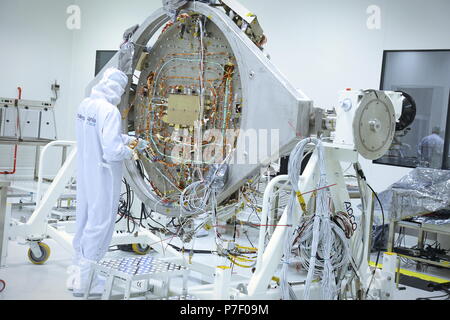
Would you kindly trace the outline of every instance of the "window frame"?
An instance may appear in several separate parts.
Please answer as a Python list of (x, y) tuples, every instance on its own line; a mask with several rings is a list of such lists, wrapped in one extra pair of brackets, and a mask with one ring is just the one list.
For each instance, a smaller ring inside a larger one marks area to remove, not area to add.
[[(383, 50), (383, 57), (381, 74), (380, 85), (380, 90), (386, 90), (384, 87), (385, 83), (385, 79), (387, 59), (388, 54), (393, 53), (421, 52), (446, 52), (450, 54), (450, 49), (407, 49), (403, 50)], [(442, 166), (441, 170), (450, 170), (450, 161), (449, 157), (450, 145), (450, 89), (449, 92), (449, 97), (447, 115), (447, 119), (445, 131), (443, 158)], [(385, 163), (381, 163), (377, 162), (379, 159), (372, 161), (373, 164), (390, 166), (407, 168), (411, 168), (413, 169), (418, 167), (405, 165)]]

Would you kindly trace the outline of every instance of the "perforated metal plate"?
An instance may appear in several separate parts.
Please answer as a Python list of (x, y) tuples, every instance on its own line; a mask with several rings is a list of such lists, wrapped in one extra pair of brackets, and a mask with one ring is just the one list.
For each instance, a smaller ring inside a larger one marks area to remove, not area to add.
[(180, 265), (159, 260), (152, 257), (141, 257), (137, 258), (126, 258), (115, 260), (106, 260), (99, 263), (100, 266), (110, 270), (132, 275), (140, 276), (141, 275), (147, 275), (165, 273), (183, 270), (187, 270), (186, 268)]
[[(150, 142), (147, 156), (140, 157), (148, 176), (149, 182), (156, 196), (166, 205), (175, 205), (179, 202), (181, 190), (199, 178), (197, 174), (200, 170), (206, 176), (212, 163), (222, 163), (227, 154), (220, 158), (203, 158), (199, 161), (195, 157), (196, 122), (201, 124), (201, 135), (210, 130), (219, 130), (225, 138), (227, 130), (239, 130), (242, 108), (242, 88), (236, 59), (222, 31), (205, 16), (190, 11), (179, 16), (174, 24), (168, 23), (157, 41), (142, 63), (143, 68), (138, 85), (136, 101), (134, 105), (136, 116), (134, 120), (136, 133)], [(219, 147), (223, 141), (202, 141), (200, 153), (203, 157), (206, 148)], [(231, 141), (224, 141), (228, 145), (235, 145), (236, 137)], [(227, 148), (227, 152), (231, 152), (232, 148)]]
[(160, 299), (160, 301), (196, 301), (200, 300), (200, 299), (194, 296), (190, 295), (187, 295), (183, 296), (175, 296), (167, 298)]
[[(262, 165), (278, 158), (280, 154), (287, 154), (301, 137), (307, 137), (311, 133), (309, 127), (312, 102), (300, 91), (295, 89), (271, 62), (261, 50), (222, 9), (199, 2), (191, 3), (185, 5), (180, 13), (192, 16), (199, 15), (207, 18), (204, 41), (206, 66), (205, 77), (211, 80), (225, 76), (225, 66), (231, 62), (234, 66), (231, 86), (234, 92), (228, 95), (218, 92), (217, 107), (216, 112), (223, 113), (215, 125), (216, 129), (227, 127), (240, 129), (241, 133), (248, 130), (271, 132), (275, 129), (279, 147), (273, 150), (257, 163), (230, 164), (228, 181), (221, 193), (217, 195), (217, 202), (222, 205), (231, 205), (229, 201), (235, 192), (250, 178), (258, 174)], [(147, 178), (142, 178), (142, 169), (137, 167), (135, 161), (126, 161), (126, 178), (135, 193), (143, 203), (156, 212), (172, 216), (180, 216), (179, 196), (184, 187), (198, 180), (198, 174), (192, 175), (193, 170), (187, 165), (183, 167), (171, 164), (170, 156), (173, 141), (167, 140), (175, 130), (193, 130), (190, 125), (192, 118), (180, 120), (186, 106), (193, 106), (190, 102), (175, 108), (172, 120), (172, 126), (163, 119), (168, 120), (167, 100), (169, 95), (199, 96), (197, 81), (199, 68), (198, 57), (199, 39), (195, 29), (188, 27), (183, 30), (183, 21), (179, 21), (173, 26), (167, 28), (147, 56), (142, 52), (153, 36), (161, 34), (160, 28), (165, 26), (169, 18), (164, 10), (160, 9), (151, 15), (136, 32), (131, 40), (136, 44), (135, 62), (142, 71), (138, 86), (138, 93), (165, 99), (154, 102), (151, 111), (146, 99), (135, 98), (128, 89), (119, 107), (122, 111), (129, 110), (130, 105), (135, 104), (134, 120), (136, 132), (140, 134), (152, 133), (146, 137), (150, 143), (149, 157), (141, 158)], [(254, 155), (253, 146), (249, 142), (246, 134), (238, 134), (236, 148), (245, 157)], [(214, 98), (209, 82), (206, 86), (205, 112), (207, 118), (214, 110)], [(104, 71), (109, 67), (117, 66), (118, 56), (117, 54), (89, 86), (86, 93), (100, 80)], [(164, 88), (148, 86), (148, 81), (155, 83), (166, 83)], [(208, 166), (206, 163), (199, 168), (206, 174)], [(203, 129), (212, 128), (208, 122)], [(218, 79), (213, 86), (220, 85)], [(170, 146), (166, 151), (163, 145)], [(183, 61), (178, 59), (186, 59), (192, 61)], [(155, 90), (145, 92), (151, 88)], [(152, 121), (147, 121), (149, 116)]]

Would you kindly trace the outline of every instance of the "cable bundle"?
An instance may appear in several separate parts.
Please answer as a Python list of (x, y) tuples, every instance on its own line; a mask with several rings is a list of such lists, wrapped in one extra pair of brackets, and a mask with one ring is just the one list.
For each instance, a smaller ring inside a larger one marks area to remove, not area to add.
[[(321, 140), (314, 138), (302, 140), (291, 153), (289, 165), (289, 178), (293, 191), (288, 209), (288, 220), (287, 225), (292, 225), (293, 210), (300, 208), (306, 213), (306, 204), (299, 187), (301, 165), (304, 159), (306, 146), (314, 143), (318, 157), (320, 177), (317, 189), (316, 213), (301, 229), (301, 234), (296, 238), (300, 240), (299, 248), (302, 264), (308, 271), (305, 288), (304, 300), (310, 299), (311, 285), (314, 277), (320, 277), (323, 299), (331, 300), (336, 298), (337, 291), (336, 274), (339, 269), (347, 265), (349, 260), (349, 247), (346, 235), (342, 230), (331, 218), (328, 203), (327, 179), (324, 156), (324, 150)], [(283, 299), (297, 299), (287, 281), (287, 275), (294, 239), (294, 234), (290, 228), (286, 234), (283, 263), (281, 275), (281, 287)]]
[[(301, 141), (294, 149), (291, 154), (288, 169), (290, 182), (292, 186), (293, 190), (288, 207), (288, 215), (287, 224), (288, 226), (293, 224), (292, 218), (295, 210), (299, 207), (295, 203), (298, 201), (303, 210), (306, 210), (306, 205), (299, 189), (299, 185), (301, 166), (304, 159), (306, 146), (310, 143), (319, 144), (319, 140), (310, 138)], [(288, 284), (287, 277), (288, 270), (291, 259), (292, 245), (294, 241), (294, 234), (291, 227), (288, 227), (285, 238), (284, 255), (282, 262), (283, 263), (281, 273), (281, 281), (280, 285), (282, 293), (282, 298), (286, 300), (291, 299), (295, 300), (297, 298), (290, 285)]]
[[(335, 280), (335, 274), (344, 269), (345, 270), (349, 262), (348, 258), (350, 253), (347, 238), (342, 229), (336, 224), (331, 221), (330, 226), (332, 231), (328, 233), (320, 233), (318, 241), (319, 245), (316, 253), (315, 266), (311, 268), (312, 245), (314, 235), (313, 228), (315, 217), (307, 221), (304, 225), (298, 239), (298, 250), (302, 266), (307, 270), (312, 273), (312, 277), (318, 277), (322, 279), (323, 295), (323, 299), (334, 299), (337, 293), (337, 288)], [(327, 262), (326, 257), (330, 257)], [(330, 219), (326, 217), (325, 221)]]
[(195, 214), (200, 214), (204, 213), (207, 207), (209, 200), (211, 196), (211, 189), (207, 187), (206, 181), (197, 181), (185, 188), (181, 195), (180, 200), (180, 205), (184, 213)]
[(228, 174), (228, 167), (227, 163), (230, 157), (227, 157), (221, 164), (213, 165), (210, 167), (208, 176), (204, 178), (202, 176), (200, 181), (195, 182), (185, 188), (180, 197), (180, 206), (183, 213), (191, 215), (199, 215), (207, 212), (208, 204), (211, 203), (211, 208), (213, 209), (217, 208), (216, 196), (223, 188), (227, 182)]

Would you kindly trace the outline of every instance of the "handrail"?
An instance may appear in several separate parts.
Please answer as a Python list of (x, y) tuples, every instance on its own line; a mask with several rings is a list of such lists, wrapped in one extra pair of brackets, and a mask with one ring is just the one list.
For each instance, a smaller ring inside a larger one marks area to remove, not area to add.
[(273, 190), (276, 186), (284, 183), (283, 188), (289, 183), (289, 177), (286, 175), (282, 175), (276, 177), (270, 181), (265, 190), (263, 198), (263, 204), (261, 218), (261, 224), (259, 236), (258, 253), (256, 268), (257, 270), (261, 266), (264, 253), (265, 234), (267, 229), (268, 218), (270, 209), (271, 199), (273, 195)]
[(45, 162), (45, 158), (49, 149), (53, 147), (72, 147), (76, 146), (76, 142), (74, 141), (53, 141), (46, 145), (41, 152), (41, 157), (39, 165), (38, 177), (37, 194), (36, 201), (36, 205), (39, 206), (42, 196), (43, 171)]

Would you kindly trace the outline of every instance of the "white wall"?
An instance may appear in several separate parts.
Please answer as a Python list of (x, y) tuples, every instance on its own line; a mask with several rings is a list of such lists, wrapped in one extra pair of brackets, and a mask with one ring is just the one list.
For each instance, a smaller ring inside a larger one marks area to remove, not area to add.
[[(383, 50), (406, 49), (450, 49), (450, 20), (448, 16), (450, 9), (450, 0), (343, 0), (339, 1), (323, 0), (293, 0), (275, 1), (241, 0), (244, 4), (260, 17), (260, 21), (269, 38), (267, 49), (271, 56), (272, 60), (294, 85), (302, 90), (320, 107), (330, 107), (336, 104), (338, 91), (347, 88), (363, 89), (372, 88), (379, 88), (381, 75)], [(369, 181), (377, 191), (381, 191), (410, 171), (409, 169), (376, 165), (363, 159), (362, 164)], [(371, 30), (367, 29), (367, 8), (371, 5), (378, 5), (381, 9), (381, 30)]]
[[(72, 109), (69, 100), (70, 76), (70, 69), (72, 57), (72, 34), (66, 27), (66, 9), (70, 2), (69, 0), (1, 0), (0, 5), (0, 36), (1, 42), (0, 49), (0, 97), (16, 98), (18, 94), (17, 89), (18, 85), (23, 88), (23, 99), (49, 101), (52, 96), (51, 85), (56, 79), (61, 86), (60, 97), (56, 105), (57, 127), (59, 138), (64, 139), (68, 137), (68, 133), (65, 129), (65, 123), (74, 122), (67, 111)], [(35, 147), (19, 147), (18, 164), (19, 169), (16, 177), (28, 176), (33, 173), (35, 156)], [(12, 169), (12, 147), (0, 147), (0, 171)]]
[[(122, 36), (124, 31), (128, 28), (136, 24), (141, 24), (152, 12), (161, 7), (161, 1), (157, 0), (142, 0), (120, 1), (94, 0), (96, 1), (82, 0), (75, 0), (75, 4), (79, 6), (82, 12), (81, 29), (74, 32), (74, 38), (72, 72), (71, 101), (73, 106), (78, 106), (81, 101), (85, 98), (85, 89), (88, 83), (94, 78), (95, 72), (95, 59), (97, 50), (117, 50), (122, 42)], [(72, 121), (70, 129), (71, 133), (75, 139), (74, 121)], [(75, 116), (76, 107), (72, 111), (72, 115)]]
[[(264, 1), (258, 0), (241, 0), (249, 9), (260, 17), (260, 21), (269, 38), (267, 49), (273, 61), (294, 85), (303, 91), (321, 107), (331, 107), (335, 105), (339, 91), (345, 88), (379, 88), (383, 49), (425, 49), (450, 48), (450, 20), (448, 16), (450, 1), (446, 0), (305, 0)], [(54, 30), (50, 25), (63, 23), (60, 13), (65, 11), (68, 1), (53, 0), (37, 1), (15, 1), (9, 0), (7, 6), (16, 13), (12, 17), (31, 16), (18, 9), (21, 3), (40, 3), (34, 5), (36, 12), (57, 12), (58, 22), (44, 21), (31, 17), (28, 29), (37, 30), (48, 27), (47, 34), (59, 34), (57, 50), (65, 54), (57, 54), (51, 66), (41, 65), (38, 70), (44, 71), (41, 78), (23, 71), (18, 73), (16, 81), (0, 79), (0, 92), (6, 86), (14, 86), (7, 94), (14, 95), (15, 82), (29, 78), (29, 87), (36, 87), (36, 95), (47, 92), (47, 76), (51, 81), (57, 75), (71, 73), (70, 90), (63, 86), (66, 95), (70, 92), (64, 126), (63, 134), (73, 139), (75, 135), (73, 116), (78, 105), (83, 98), (85, 87), (94, 76), (95, 50), (117, 50), (124, 29), (136, 23), (142, 23), (148, 15), (160, 6), (161, 0), (96, 1), (78, 0), (71, 1), (81, 7), (82, 13), (81, 31)], [(382, 190), (408, 172), (408, 169), (374, 165), (363, 159), (363, 166), (369, 179), (376, 190)], [(382, 21), (381, 30), (369, 30), (366, 24), (368, 17), (366, 10), (371, 5), (380, 5)], [(31, 40), (28, 34), (21, 45), (25, 52), (32, 50), (34, 46), (26, 45)], [(8, 23), (4, 31), (4, 18), (0, 32), (17, 33)], [(70, 73), (67, 69), (67, 64), (61, 59), (71, 55), (72, 62)], [(18, 66), (20, 61), (14, 57), (10, 69)], [(73, 52), (67, 41), (73, 35)], [(4, 4), (2, 0), (0, 14), (1, 18)], [(28, 63), (35, 64), (35, 58)], [(44, 89), (37, 83), (44, 83)]]

